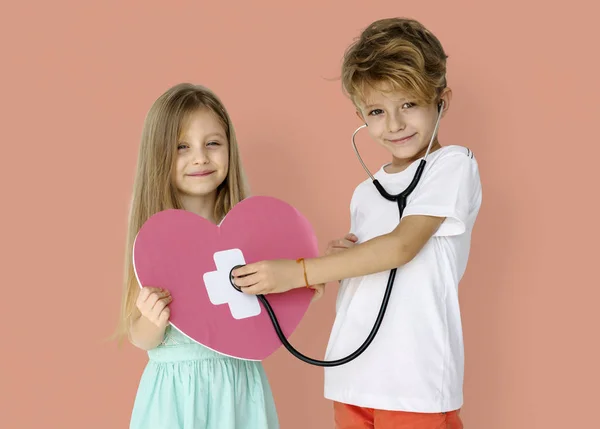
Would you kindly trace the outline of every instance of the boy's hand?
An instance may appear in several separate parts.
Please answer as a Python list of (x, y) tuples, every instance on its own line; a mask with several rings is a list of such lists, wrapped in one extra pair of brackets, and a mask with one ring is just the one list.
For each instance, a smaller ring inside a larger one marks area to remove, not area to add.
[(170, 310), (168, 306), (171, 303), (172, 299), (170, 292), (160, 288), (150, 287), (143, 287), (138, 296), (136, 303), (136, 305), (142, 315), (159, 328), (164, 328), (169, 324)]
[[(232, 273), (235, 279), (235, 284), (241, 288), (242, 292), (254, 295), (276, 293), (282, 293), (294, 288), (305, 287), (305, 278), (303, 275), (303, 267), (293, 260), (268, 260), (245, 265), (234, 270)], [(343, 239), (332, 241), (327, 250), (328, 254), (341, 251), (353, 246), (358, 239), (354, 234), (348, 234)], [(321, 297), (323, 293), (324, 284), (319, 283), (316, 286), (312, 285), (315, 290), (317, 295), (313, 300)], [(310, 272), (307, 277), (310, 279)]]
[(345, 236), (344, 238), (336, 240), (329, 242), (327, 249), (325, 253), (327, 255), (333, 254), (349, 248), (355, 245), (358, 239), (354, 234), (350, 233)]

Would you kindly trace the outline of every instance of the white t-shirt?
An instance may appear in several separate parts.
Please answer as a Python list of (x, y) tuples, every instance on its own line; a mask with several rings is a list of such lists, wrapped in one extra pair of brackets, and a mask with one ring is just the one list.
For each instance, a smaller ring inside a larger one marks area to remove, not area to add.
[[(416, 412), (446, 412), (460, 408), (463, 403), (463, 381), (464, 365), (463, 340), (458, 295), (458, 285), (465, 271), (470, 250), (471, 232), (480, 208), (482, 196), (478, 165), (471, 151), (461, 146), (447, 146), (430, 153), (420, 182), (408, 199), (403, 216), (424, 215), (447, 217), (439, 229), (414, 259), (397, 270), (394, 285), (384, 319), (374, 341), (358, 358), (342, 366), (325, 368), (325, 398), (367, 408)], [(336, 305), (336, 317), (330, 337), (325, 360), (332, 360), (344, 357), (355, 351), (367, 338), (379, 312), (389, 275), (387, 271), (341, 282)], [(391, 232), (399, 225), (398, 205), (381, 197), (370, 178), (356, 187), (351, 203), (351, 232), (357, 236), (360, 243)], [(389, 174), (382, 168), (374, 175), (389, 193), (395, 194), (404, 190), (411, 181), (419, 164), (418, 159), (401, 173)]]

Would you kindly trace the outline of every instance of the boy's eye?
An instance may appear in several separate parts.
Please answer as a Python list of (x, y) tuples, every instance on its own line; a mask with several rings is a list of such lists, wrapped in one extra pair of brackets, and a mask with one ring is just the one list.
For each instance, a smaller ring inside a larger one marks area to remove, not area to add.
[(415, 106), (415, 104), (411, 102), (406, 102), (408, 103), (404, 103), (403, 108), (406, 108), (407, 109)]
[(384, 112), (380, 109), (375, 109), (369, 112), (370, 117), (371, 116), (378, 115)]

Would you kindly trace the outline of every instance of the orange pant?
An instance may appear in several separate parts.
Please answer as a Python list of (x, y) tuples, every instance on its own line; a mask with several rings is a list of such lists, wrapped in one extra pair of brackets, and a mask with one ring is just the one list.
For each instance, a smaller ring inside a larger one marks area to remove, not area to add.
[(368, 408), (363, 408), (337, 402), (334, 401), (334, 407), (335, 429), (449, 429), (463, 429), (463, 425), (459, 415), (460, 410), (444, 413), (418, 413), (380, 410)]

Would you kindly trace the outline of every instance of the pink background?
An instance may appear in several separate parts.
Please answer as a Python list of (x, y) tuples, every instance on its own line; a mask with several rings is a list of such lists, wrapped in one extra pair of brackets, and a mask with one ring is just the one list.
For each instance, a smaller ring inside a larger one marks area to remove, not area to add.
[[(216, 2), (182, 1), (57, 2), (5, 2), (0, 9), (2, 155), (1, 159), (2, 347), (0, 354), (0, 421), (3, 428), (127, 428), (137, 384), (146, 359), (145, 353), (127, 345), (122, 350), (106, 340), (117, 320), (128, 207), (143, 118), (154, 99), (168, 87), (183, 80), (201, 83), (214, 89), (226, 103), (236, 125), (246, 168), (255, 193), (282, 198), (296, 207), (314, 224), (321, 247), (349, 230), (348, 204), (355, 185), (366, 177), (350, 146), (350, 136), (359, 123), (337, 80), (342, 52), (360, 30), (374, 19), (398, 15), (416, 17), (438, 34), (450, 56), (448, 77), (455, 94), (440, 133), (443, 144), (468, 144), (480, 161), (485, 200), (475, 232), (471, 261), (460, 292), (465, 329), (466, 367), (464, 419), (467, 429), (589, 428), (598, 420), (600, 346), (598, 340), (600, 290), (597, 270), (599, 159), (596, 128), (599, 113), (598, 6), (590, 1), (414, 2), (392, 1)], [(275, 395), (283, 429), (333, 428), (331, 404), (322, 397), (322, 370), (303, 364), (281, 349), (265, 362)], [(333, 317), (335, 289), (333, 285), (322, 300), (312, 307), (290, 341), (309, 356), (323, 356)], [(359, 139), (367, 164), (375, 171), (387, 156), (363, 137)]]

